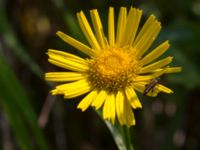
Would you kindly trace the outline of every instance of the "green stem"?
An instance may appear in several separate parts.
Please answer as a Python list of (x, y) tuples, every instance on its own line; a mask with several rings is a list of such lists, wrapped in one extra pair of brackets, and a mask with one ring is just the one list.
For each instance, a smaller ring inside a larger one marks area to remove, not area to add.
[[(134, 150), (131, 140), (130, 132), (130, 128), (126, 127), (127, 126), (122, 126), (117, 123), (113, 125), (110, 121), (107, 121), (103, 119), (105, 123), (110, 131), (116, 144), (118, 148), (118, 150)], [(99, 109), (99, 111), (97, 111), (97, 113), (102, 119), (102, 113)]]
[(127, 150), (134, 150), (131, 140), (130, 132), (130, 128), (126, 127), (124, 127), (124, 135), (126, 144)]

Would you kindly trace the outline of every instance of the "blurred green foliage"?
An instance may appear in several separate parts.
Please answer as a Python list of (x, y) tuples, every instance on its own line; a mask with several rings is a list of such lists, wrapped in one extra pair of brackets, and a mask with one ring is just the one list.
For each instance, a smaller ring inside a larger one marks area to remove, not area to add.
[[(52, 88), (43, 80), (43, 72), (59, 69), (47, 63), (46, 52), (48, 48), (52, 48), (64, 50), (79, 55), (83, 55), (60, 40), (55, 35), (55, 31), (60, 30), (69, 34), (83, 42), (87, 42), (81, 33), (76, 20), (76, 12), (82, 10), (88, 15), (89, 9), (98, 8), (103, 23), (106, 27), (107, 17), (107, 10), (109, 6), (114, 6), (117, 13), (120, 6), (132, 6), (142, 8), (144, 12), (142, 23), (152, 12), (156, 15), (162, 23), (162, 30), (158, 38), (155, 43), (155, 45), (166, 39), (170, 40), (171, 46), (166, 55), (170, 55), (174, 56), (173, 66), (183, 66), (183, 73), (165, 76), (162, 81), (174, 91), (174, 95), (164, 95), (160, 94), (157, 98), (150, 98), (139, 95), (144, 107), (140, 110), (135, 110), (137, 125), (131, 128), (132, 138), (136, 149), (153, 150), (166, 150), (181, 149), (196, 150), (200, 149), (200, 122), (199, 118), (200, 112), (200, 80), (199, 80), (200, 68), (200, 0), (170, 0), (166, 1), (162, 0), (118, 0), (90, 0), (86, 1), (80, 0), (46, 0), (42, 1), (36, 0), (4, 0), (0, 2), (0, 121), (2, 131), (0, 133), (2, 145), (0, 149), (5, 148), (8, 142), (12, 148), (20, 147), (20, 149), (48, 149), (57, 150), (68, 149), (72, 150), (109, 149), (117, 149), (111, 135), (105, 125), (100, 119), (96, 113), (91, 109), (83, 113), (76, 109), (75, 106), (82, 97), (73, 100), (67, 101), (60, 97), (57, 97), (56, 102), (52, 104), (52, 109), (46, 125), (42, 130), (38, 125), (37, 120), (45, 102), (49, 98), (48, 91)], [(7, 123), (9, 129), (11, 129), (11, 133), (3, 128), (3, 123)], [(5, 132), (10, 134), (11, 138), (6, 137)], [(6, 119), (2, 119), (5, 114)]]

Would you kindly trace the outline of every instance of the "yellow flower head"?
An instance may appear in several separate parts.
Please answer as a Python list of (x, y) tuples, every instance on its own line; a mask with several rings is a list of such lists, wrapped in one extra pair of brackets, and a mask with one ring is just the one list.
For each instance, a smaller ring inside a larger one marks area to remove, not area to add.
[(156, 38), (161, 29), (161, 25), (154, 15), (151, 15), (144, 24), (140, 30), (138, 30), (142, 14), (142, 10), (131, 7), (127, 13), (127, 8), (121, 6), (116, 27), (114, 23), (114, 9), (110, 6), (108, 17), (108, 37), (105, 36), (101, 21), (97, 10), (95, 9), (90, 11), (93, 28), (92, 29), (83, 12), (77, 13), (78, 22), (84, 34), (90, 45), (88, 46), (69, 36), (60, 31), (56, 32), (58, 36), (67, 43), (89, 56), (85, 59), (69, 53), (51, 49), (48, 50), (49, 62), (57, 66), (58, 66), (68, 70), (65, 72), (54, 72), (46, 73), (45, 77), (47, 81), (58, 82), (65, 82), (65, 83), (57, 86), (51, 91), (53, 95), (63, 94), (66, 99), (74, 98), (83, 94), (88, 93), (78, 105), (77, 107), (84, 111), (90, 106), (94, 106), (96, 109), (103, 108), (103, 118), (111, 121), (114, 125), (116, 116), (117, 116), (119, 124), (128, 126), (135, 125), (135, 117), (132, 109), (142, 108), (141, 102), (139, 100), (135, 91), (142, 93), (149, 96), (156, 96), (160, 91), (168, 94), (173, 93), (170, 89), (156, 82), (156, 84), (150, 83), (160, 76), (164, 74), (179, 72), (181, 71), (181, 67), (168, 67), (172, 60), (171, 56), (165, 58), (157, 61), (153, 61), (165, 53), (170, 46), (167, 40), (148, 53), (147, 52)]

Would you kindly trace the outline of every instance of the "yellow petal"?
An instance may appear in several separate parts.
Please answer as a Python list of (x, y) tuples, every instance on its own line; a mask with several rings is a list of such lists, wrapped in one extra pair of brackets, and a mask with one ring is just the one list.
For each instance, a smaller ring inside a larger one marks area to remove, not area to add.
[(123, 125), (126, 123), (126, 119), (125, 112), (124, 114), (126, 107), (125, 109), (124, 98), (125, 100), (124, 93), (122, 91), (118, 91), (117, 95), (116, 96), (116, 111), (119, 123), (121, 124), (119, 125)]
[(106, 98), (103, 108), (103, 117), (105, 120), (108, 119), (108, 108), (109, 104), (108, 104), (109, 102), (108, 98), (109, 100), (109, 94)]
[(161, 27), (160, 22), (159, 22), (156, 20), (152, 22), (146, 30), (147, 31), (143, 33), (139, 41), (134, 43), (133, 48), (137, 49), (137, 53), (136, 55), (139, 60), (140, 58), (149, 48), (152, 44), (156, 38), (158, 34), (160, 31)]
[(164, 86), (165, 85), (158, 84), (156, 87), (158, 90), (168, 94), (172, 94), (174, 92), (172, 90)]
[(115, 119), (115, 98), (113, 94), (109, 94), (111, 95), (108, 95), (104, 104), (103, 111), (103, 118), (109, 120), (111, 120), (114, 125)]
[(172, 62), (173, 57), (169, 56), (170, 57), (165, 58), (154, 63), (146, 66), (141, 69), (140, 73), (145, 73), (152, 72), (157, 69), (165, 67), (167, 65)]
[(182, 67), (171, 67), (167, 68), (166, 74), (167, 73), (174, 73), (181, 72), (182, 71)]
[[(147, 96), (151, 96), (153, 97), (157, 96), (159, 92), (163, 92), (169, 94), (170, 94), (174, 92), (172, 90), (168, 88), (163, 85), (159, 84), (157, 84), (148, 94), (147, 92)], [(147, 84), (149, 84), (149, 82), (137, 82), (131, 85), (135, 88), (133, 89), (135, 89), (140, 92), (143, 93), (144, 93), (144, 91), (146, 87)]]
[(134, 26), (133, 30), (132, 35), (129, 41), (130, 41), (129, 44), (132, 45), (133, 45), (134, 39), (135, 41), (136, 34), (138, 29), (142, 14), (142, 10), (137, 9), (136, 11), (136, 15), (134, 21)]
[[(71, 70), (81, 72), (85, 72), (88, 68), (88, 66), (84, 59), (82, 60), (81, 60), (77, 58), (77, 60), (75, 57), (71, 58), (73, 57), (67, 57), (68, 53), (62, 52), (62, 55), (61, 52), (57, 51), (55, 51), (49, 50), (48, 53), (49, 58), (48, 61), (53, 64), (60, 67)], [(76, 55), (72, 55), (74, 56)]]
[(86, 45), (77, 40), (66, 34), (60, 31), (59, 30), (56, 34), (64, 41), (73, 47), (90, 56), (93, 55), (94, 52), (95, 51)]
[(157, 87), (157, 84), (153, 89), (149, 91), (146, 95), (152, 97), (156, 97), (160, 91)]
[(127, 99), (125, 99), (124, 104), (124, 111), (125, 109), (124, 114), (126, 118), (124, 119), (126, 119), (126, 123), (125, 123), (128, 127), (134, 125), (135, 125), (135, 119), (133, 111), (131, 108), (130, 104), (128, 103)]
[(102, 90), (98, 93), (98, 94), (94, 101), (93, 101), (91, 105), (95, 107), (97, 111), (101, 106), (102, 106), (105, 101), (105, 100), (107, 96), (107, 95), (106, 91)]
[(115, 33), (114, 18), (114, 8), (113, 7), (109, 7), (108, 22), (108, 37), (110, 46), (113, 47), (115, 44)]
[(86, 60), (78, 56), (65, 52), (58, 50), (52, 49), (48, 49), (48, 52), (47, 53), (49, 57), (53, 55), (55, 55), (69, 60), (75, 62), (85, 65), (87, 65), (87, 64)]
[(140, 75), (136, 77), (132, 80), (135, 82), (148, 81), (153, 79), (156, 77), (153, 75)]
[(150, 25), (155, 22), (156, 18), (154, 15), (153, 15), (149, 16), (149, 17), (146, 21), (139, 33), (136, 38), (136, 40), (135, 40), (133, 45), (135, 45), (137, 42), (138, 44), (138, 42), (149, 28)]
[(120, 10), (118, 18), (117, 29), (116, 43), (119, 48), (122, 44), (123, 36), (123, 35), (125, 28), (127, 17), (127, 9), (125, 7), (121, 7)]
[(114, 125), (115, 122), (115, 105), (116, 99), (114, 94), (111, 94), (110, 103), (110, 119)]
[(95, 37), (93, 32), (89, 24), (89, 23), (86, 18), (82, 10), (80, 13), (77, 13), (77, 16), (79, 24), (85, 36), (92, 47), (92, 48), (96, 50), (100, 50), (100, 47), (98, 41), (96, 39), (96, 37)]
[(66, 90), (64, 94), (64, 98), (69, 99), (74, 98), (89, 92), (91, 89), (91, 87), (89, 86), (82, 86), (84, 87), (80, 87), (76, 89), (73, 91), (72, 90), (68, 91)]
[(93, 27), (94, 27), (97, 38), (98, 41), (102, 49), (106, 48), (105, 47), (105, 40), (104, 42), (105, 38), (103, 28), (99, 15), (97, 9), (94, 9), (90, 11), (91, 19), (92, 19)]
[(74, 72), (49, 72), (51, 73), (46, 73), (45, 76), (45, 80), (55, 82), (63, 82), (74, 81), (84, 79), (86, 78), (83, 74)]
[(125, 30), (123, 36), (123, 40), (122, 45), (132, 45), (135, 38), (135, 37), (139, 24), (142, 14), (142, 11), (138, 9), (134, 8), (131, 7), (129, 11), (127, 20)]
[(151, 73), (153, 74), (143, 75), (139, 75), (133, 79), (134, 83), (137, 82), (142, 82), (143, 81), (148, 82), (148, 81), (156, 78), (161, 76), (166, 73), (166, 70), (161, 70), (159, 71)]
[(162, 55), (164, 53), (167, 51), (170, 45), (169, 46), (169, 41), (166, 41), (164, 42), (157, 47), (144, 57), (140, 61), (139, 63), (143, 65), (145, 65), (151, 62)]
[(161, 69), (157, 69), (152, 72), (156, 72), (165, 71), (166, 74), (173, 73), (177, 73), (182, 71), (182, 67), (171, 67), (167, 66), (167, 67)]
[(56, 86), (56, 89), (51, 91), (53, 92), (52, 93), (53, 95), (58, 94), (64, 94), (65, 98), (72, 98), (78, 96), (79, 96), (90, 91), (91, 90), (91, 86), (89, 84), (87, 80), (83, 79), (84, 80), (75, 81), (77, 82), (68, 83)]
[(131, 87), (127, 87), (125, 90), (126, 95), (128, 100), (130, 104), (134, 109), (138, 108), (142, 108), (142, 106), (133, 88)]
[(80, 110), (84, 111), (89, 107), (92, 102), (96, 97), (98, 93), (97, 90), (94, 90), (91, 92), (86, 96), (85, 97), (82, 101), (81, 99), (81, 101), (78, 105), (77, 108), (82, 109)]
[(132, 85), (134, 89), (141, 93), (143, 93), (145, 89), (145, 85), (148, 83), (145, 82), (134, 82)]
[(63, 84), (56, 86), (56, 89), (63, 91), (65, 90), (69, 90), (73, 88), (73, 91), (75, 87), (75, 89), (79, 86), (84, 86), (89, 84), (87, 80), (88, 79), (83, 79), (81, 80), (69, 83)]

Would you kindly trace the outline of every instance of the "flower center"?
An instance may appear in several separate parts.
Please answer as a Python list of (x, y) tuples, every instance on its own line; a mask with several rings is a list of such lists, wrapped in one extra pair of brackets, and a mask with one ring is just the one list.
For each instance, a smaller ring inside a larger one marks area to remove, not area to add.
[(104, 89), (107, 91), (113, 92), (119, 90), (117, 89), (123, 88), (129, 85), (133, 82), (133, 79), (136, 75), (138, 71), (139, 67), (137, 62), (134, 56), (134, 54), (124, 49), (116, 48), (110, 48), (103, 50), (94, 57), (91, 59), (89, 61), (88, 79), (92, 86), (96, 87), (94, 88)]

